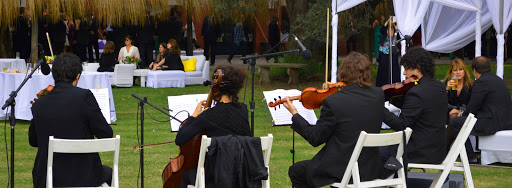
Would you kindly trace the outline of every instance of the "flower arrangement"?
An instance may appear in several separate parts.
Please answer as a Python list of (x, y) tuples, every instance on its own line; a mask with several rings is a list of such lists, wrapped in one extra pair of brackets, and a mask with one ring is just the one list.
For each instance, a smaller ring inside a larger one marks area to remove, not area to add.
[(45, 61), (46, 59), (47, 64), (52, 64), (54, 60), (54, 56), (45, 56)]
[(124, 62), (128, 64), (137, 64), (141, 62), (142, 61), (138, 58), (134, 56), (129, 56), (125, 58)]

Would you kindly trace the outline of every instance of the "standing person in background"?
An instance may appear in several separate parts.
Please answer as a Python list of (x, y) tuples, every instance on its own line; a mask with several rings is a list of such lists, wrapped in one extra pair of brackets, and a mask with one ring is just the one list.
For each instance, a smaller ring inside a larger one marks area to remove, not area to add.
[[(385, 22), (384, 27), (382, 27), (380, 31), (382, 35), (379, 44), (380, 44), (379, 51), (380, 51), (378, 61), (379, 63), (376, 80), (376, 86), (380, 87), (386, 84), (400, 82), (400, 67), (398, 61), (398, 57), (399, 55), (397, 47), (392, 45), (394, 38), (394, 34), (396, 30), (396, 25), (393, 21), (393, 16)], [(392, 64), (392, 80), (390, 77), (390, 68), (391, 70), (390, 64)], [(392, 62), (390, 62), (389, 54), (392, 53)]]
[(234, 54), (240, 51), (242, 51), (242, 57), (245, 57), (246, 53), (245, 40), (245, 35), (243, 27), (243, 23), (238, 22), (234, 28), (234, 48), (231, 53), (227, 60), (228, 63), (231, 64), (231, 59), (233, 58)]
[(153, 37), (155, 29), (154, 22), (153, 18), (150, 15), (150, 14), (149, 10), (146, 14), (147, 19), (147, 23), (139, 29), (138, 33), (139, 51), (140, 49), (141, 62), (139, 66), (140, 68), (144, 68), (149, 67), (149, 65), (153, 60), (153, 52), (155, 41)]
[(79, 57), (82, 62), (84, 62), (87, 60), (86, 53), (86, 49), (89, 44), (89, 39), (90, 31), (88, 22), (85, 18), (81, 20), (79, 19), (75, 20), (75, 32), (76, 30), (75, 37), (75, 41), (76, 41), (74, 53)]
[(382, 37), (382, 35), (380, 31), (383, 26), (384, 20), (385, 22), (385, 17), (381, 15), (380, 18), (380, 20), (375, 20), (373, 24), (374, 33), (373, 42), (373, 58), (376, 60), (378, 60), (380, 52), (379, 50), (380, 44), (381, 43), (379, 43)]
[(65, 22), (64, 17), (61, 13), (61, 18), (57, 23), (52, 25), (51, 31), (51, 39), (53, 47), (54, 55), (56, 56), (63, 52), (66, 39), (67, 35), (66, 34), (67, 29), (67, 25)]
[(63, 52), (68, 52), (69, 48), (71, 45), (70, 38), (71, 32), (70, 25), (73, 24), (71, 19), (70, 19), (69, 15), (65, 14), (64, 16), (63, 23), (65, 24), (66, 28), (65, 40), (64, 45)]
[[(270, 48), (272, 48), (272, 51), (271, 49), (270, 53), (279, 52), (280, 50), (280, 39), (281, 41), (280, 35), (280, 31), (278, 23), (278, 18), (279, 18), (277, 14), (274, 14), (271, 21), (268, 26), (268, 32)], [(278, 57), (276, 56), (274, 56), (274, 63), (278, 63)], [(266, 57), (267, 62), (272, 57)]]
[(87, 46), (87, 48), (89, 56), (89, 62), (94, 62), (93, 53), (93, 46), (94, 48), (96, 57), (96, 61), (100, 60), (99, 59), (99, 54), (98, 35), (98, 26), (96, 18), (91, 14), (87, 16), (87, 22), (89, 25), (89, 42)]
[(15, 52), (20, 52), (20, 58), (23, 59), (27, 60), (29, 58), (30, 54), (30, 43), (31, 39), (30, 36), (31, 30), (29, 24), (30, 18), (30, 14), (26, 11), (24, 7), (20, 7), (20, 14), (17, 19), (16, 26), (15, 24), (14, 41), (13, 39), (14, 48)]
[[(46, 33), (49, 33), (50, 36), (52, 36), (53, 30), (50, 30), (50, 27), (53, 27), (51, 23), (50, 22), (50, 16), (48, 12), (48, 10), (43, 10), (42, 16), (34, 19), (38, 19), (38, 41), (43, 47), (45, 56), (51, 56), (50, 46), (49, 45)], [(28, 45), (31, 46), (31, 45), (32, 44)]]
[(211, 16), (205, 16), (202, 27), (201, 34), (203, 37), (205, 45), (204, 46), (204, 54), (206, 58), (206, 60), (210, 60), (210, 64), (212, 67), (215, 63), (216, 47), (217, 41), (221, 39), (220, 38), (222, 31), (219, 24), (214, 22), (214, 17), (213, 15)]
[(357, 42), (357, 31), (354, 26), (354, 22), (351, 17), (349, 23), (348, 28), (349, 32), (349, 36), (346, 42), (347, 55), (348, 54), (351, 52), (349, 51), (355, 51), (357, 50), (356, 46)]

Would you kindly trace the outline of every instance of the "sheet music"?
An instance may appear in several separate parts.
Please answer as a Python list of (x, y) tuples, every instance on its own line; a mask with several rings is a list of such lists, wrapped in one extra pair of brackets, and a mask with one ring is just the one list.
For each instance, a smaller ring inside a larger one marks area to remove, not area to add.
[[(173, 110), (169, 114), (174, 116), (178, 119), (182, 121), (188, 118), (189, 115), (192, 115), (198, 103), (202, 100), (206, 100), (208, 96), (208, 94), (193, 94), (189, 95), (173, 96), (168, 96), (168, 101), (169, 109)], [(170, 117), (170, 121), (171, 131), (175, 132), (179, 130), (180, 124), (181, 123), (177, 121), (171, 118)], [(181, 112), (180, 111), (184, 110), (188, 112)], [(176, 115), (179, 111), (180, 113)], [(213, 108), (213, 103), (212, 106)]]
[(108, 88), (104, 88), (102, 89), (90, 89), (96, 99), (97, 102), (104, 117), (108, 124), (111, 124), (110, 111), (109, 101), (109, 97)]
[[(282, 105), (275, 107), (277, 108), (269, 107), (267, 105), (275, 125), (292, 125), (292, 116), (290, 112)], [(279, 100), (279, 95), (283, 99), (288, 96), (299, 96), (302, 92), (298, 90), (294, 89), (290, 90), (277, 89), (270, 91), (263, 91), (264, 96), (267, 102), (275, 101), (274, 99)], [(296, 108), (299, 114), (305, 119), (312, 125), (316, 125), (317, 119), (316, 115), (313, 110), (307, 109), (303, 106), (301, 102), (297, 100), (292, 101), (292, 102)]]

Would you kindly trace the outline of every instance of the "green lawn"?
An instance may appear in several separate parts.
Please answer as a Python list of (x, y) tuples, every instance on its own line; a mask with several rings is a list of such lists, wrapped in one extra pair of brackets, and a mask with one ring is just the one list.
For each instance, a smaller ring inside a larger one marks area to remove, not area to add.
[[(134, 93), (148, 97), (148, 101), (159, 107), (167, 106), (167, 96), (190, 94), (208, 93), (208, 88), (201, 86), (188, 86), (184, 88), (167, 88), (163, 89), (141, 88), (137, 86), (130, 88), (114, 88), (113, 92), (117, 116), (117, 125), (112, 125), (115, 134), (121, 135), (121, 150), (119, 166), (120, 187), (137, 187), (137, 181), (139, 165), (139, 151), (130, 149), (138, 143), (137, 100), (130, 95)], [(287, 174), (288, 169), (292, 162), (292, 156), (290, 152), (292, 148), (292, 131), (289, 126), (282, 126), (272, 127), (269, 122), (262, 102), (263, 96), (262, 91), (271, 90), (279, 88), (288, 89), (313, 86), (317, 87), (321, 85), (321, 81), (311, 81), (303, 83), (301, 87), (297, 86), (289, 86), (282, 81), (275, 80), (272, 84), (262, 86), (256, 83), (255, 94), (256, 107), (255, 114), (255, 136), (264, 136), (270, 133), (274, 136), (270, 165), (271, 187), (292, 187)], [(32, 183), (31, 173), (37, 149), (30, 146), (28, 142), (28, 133), (29, 121), (17, 121), (15, 130), (16, 136), (15, 147), (15, 187), (31, 187)], [(162, 187), (161, 172), (170, 159), (178, 155), (178, 147), (172, 144), (158, 146), (146, 147), (145, 152), (145, 187)], [(476, 187), (509, 187), (512, 183), (512, 170), (482, 167), (471, 167), (472, 172)], [(155, 143), (175, 140), (176, 133), (170, 132), (169, 123), (161, 123), (154, 121), (146, 114), (146, 120), (144, 124), (144, 135), (145, 143)], [(9, 139), (10, 129), (8, 125), (4, 129), (0, 129), (0, 135), (5, 135), (5, 143), (0, 145), (0, 187), (6, 187), (8, 178), (6, 145), (10, 145)], [(311, 159), (322, 147), (312, 147), (302, 138), (296, 134), (295, 147), (296, 152), (295, 161)], [(508, 64), (505, 68), (505, 79), (510, 90), (512, 88), (512, 67)], [(250, 100), (250, 77), (246, 92), (240, 91), (240, 100), (248, 104)], [(156, 110), (149, 108), (149, 112), (156, 120), (167, 120), (165, 116)], [(448, 65), (438, 65), (437, 78), (445, 74)], [(103, 163), (111, 166), (112, 154), (102, 154)], [(316, 110), (317, 115), (320, 110)], [(277, 76), (273, 78), (281, 78)]]

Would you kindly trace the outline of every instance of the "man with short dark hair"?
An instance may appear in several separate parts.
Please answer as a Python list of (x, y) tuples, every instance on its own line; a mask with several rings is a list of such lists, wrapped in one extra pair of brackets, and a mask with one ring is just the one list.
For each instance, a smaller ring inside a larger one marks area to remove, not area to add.
[[(471, 113), (478, 119), (470, 135), (481, 136), (492, 135), (501, 130), (512, 130), (512, 102), (510, 93), (504, 81), (495, 74), (491, 72), (490, 61), (485, 57), (481, 56), (476, 58), (472, 62), (472, 66), (473, 74), (476, 79), (473, 85), (471, 96), (467, 107), (460, 117), (455, 118), (450, 121), (449, 128), (451, 138), (455, 139), (466, 119), (468, 114)], [(470, 158), (470, 162), (477, 163), (476, 155), (472, 155), (473, 151), (470, 142), (466, 142), (466, 149)]]
[[(52, 74), (56, 84), (53, 90), (46, 95), (35, 102), (32, 107), (32, 113), (33, 117), (29, 129), (29, 141), (31, 146), (39, 148), (36, 157), (32, 173), (33, 181), (33, 186), (36, 188), (46, 186), (46, 170), (48, 150), (48, 142), (49, 136), (65, 139), (78, 139), (111, 138), (113, 134), (112, 128), (109, 126), (101, 112), (97, 102), (94, 96), (90, 90), (76, 87), (82, 71), (82, 65), (79, 58), (76, 55), (68, 53), (63, 53), (56, 57), (53, 65)], [(105, 182), (111, 183), (112, 170), (108, 167), (102, 166), (100, 158), (97, 153), (82, 154), (68, 154), (54, 153), (53, 176), (53, 182), (55, 187), (62, 187), (91, 186), (96, 187)]]
[[(411, 49), (401, 58), (401, 64), (405, 69), (403, 74), (408, 78), (416, 76), (418, 80), (417, 85), (408, 90), (403, 99), (391, 100), (391, 103), (401, 109), (400, 116), (397, 116), (384, 107), (384, 122), (394, 130), (401, 131), (409, 127), (413, 130), (412, 134), (406, 148), (408, 161), (413, 163), (440, 164), (444, 159), (446, 155), (446, 132), (445, 123), (448, 112), (447, 113), (448, 99), (446, 93), (445, 86), (442, 82), (434, 78), (435, 72), (435, 65), (430, 53), (422, 48), (416, 47)], [(386, 159), (390, 154), (396, 152), (388, 152), (383, 150), (383, 155)]]

